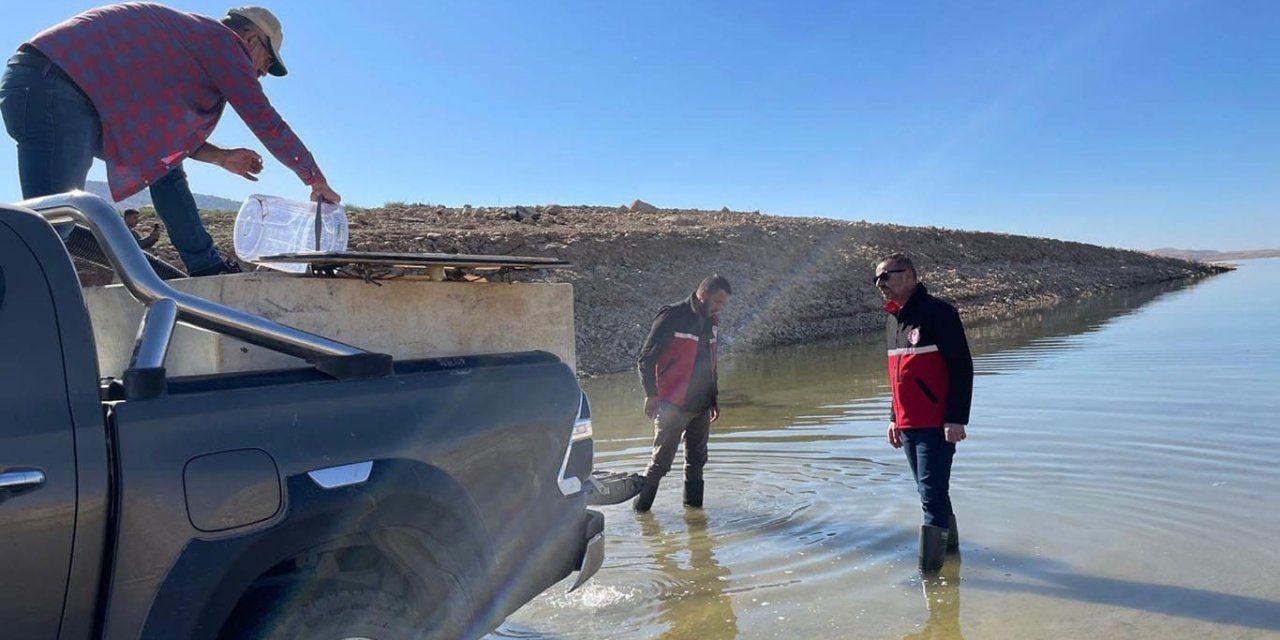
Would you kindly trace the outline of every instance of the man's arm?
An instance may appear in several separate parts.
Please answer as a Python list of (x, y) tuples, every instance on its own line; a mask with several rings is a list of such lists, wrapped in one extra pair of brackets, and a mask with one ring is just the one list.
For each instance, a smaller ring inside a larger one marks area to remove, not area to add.
[(303, 183), (312, 187), (312, 198), (321, 197), (327, 201), (340, 202), (340, 196), (331, 189), (310, 152), (270, 103), (263, 90), (255, 69), (235, 35), (228, 36), (237, 39), (216, 51), (206, 52), (210, 57), (206, 64), (213, 82), (252, 132), (281, 163), (295, 172)]
[(256, 175), (263, 170), (263, 162), (261, 156), (252, 150), (243, 148), (225, 149), (208, 142), (206, 142), (189, 156), (195, 160), (219, 166), (234, 174), (239, 175), (251, 181), (257, 181)]
[(658, 394), (656, 379), (655, 365), (658, 358), (673, 338), (675, 332), (670, 328), (671, 318), (671, 308), (664, 306), (655, 316), (649, 333), (637, 359), (637, 366), (643, 387), (647, 398), (656, 398)]
[[(888, 380), (890, 387), (890, 402), (888, 422), (890, 423), (891, 432), (896, 429), (896, 421), (897, 415), (895, 403), (895, 394), (893, 393), (894, 373), (891, 369), (887, 370)], [(886, 317), (886, 351), (892, 347), (891, 341), (891, 336), (895, 335), (897, 331), (897, 326), (894, 318), (891, 314)]]
[(135, 232), (135, 237), (137, 237), (139, 246), (141, 249), (146, 250), (151, 248), (155, 245), (159, 238), (159, 229), (158, 225), (154, 225), (150, 233), (145, 237), (139, 237)]
[(954, 308), (947, 306), (939, 319), (937, 345), (946, 365), (949, 381), (949, 388), (943, 421), (950, 424), (968, 425), (972, 396), (974, 372), (972, 359), (963, 326), (958, 313)]

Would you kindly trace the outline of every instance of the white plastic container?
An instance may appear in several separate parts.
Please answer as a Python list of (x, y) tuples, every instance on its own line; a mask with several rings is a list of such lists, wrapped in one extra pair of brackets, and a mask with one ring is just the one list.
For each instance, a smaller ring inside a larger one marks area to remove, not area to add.
[[(289, 253), (316, 252), (316, 203), (295, 201), (264, 195), (252, 195), (243, 203), (236, 217), (234, 228), (234, 250), (239, 258), (268, 268), (294, 273), (306, 272), (306, 263), (258, 262), (260, 257)], [(345, 251), (348, 244), (348, 221), (342, 206), (324, 202), (321, 206), (322, 229), (318, 252)]]

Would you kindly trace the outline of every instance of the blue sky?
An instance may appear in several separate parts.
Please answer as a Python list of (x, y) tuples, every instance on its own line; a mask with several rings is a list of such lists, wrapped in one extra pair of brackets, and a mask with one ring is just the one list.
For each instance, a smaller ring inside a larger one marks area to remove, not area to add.
[[(1280, 3), (1268, 0), (991, 2), (561, 1), (277, 0), (269, 5), (284, 23), (288, 77), (264, 80), (269, 97), (310, 148), (345, 201), (368, 206), (396, 200), (450, 204), (626, 204), (637, 197), (662, 207), (718, 208), (1029, 234), (1133, 248), (1176, 247), (1225, 249), (1280, 248)], [(188, 162), (195, 191), (239, 199), (255, 192), (302, 198), (309, 193), (287, 169), (272, 160), (256, 185), (209, 166)], [(100, 2), (46, 0), (6, 4), (0, 46), (14, 47), (41, 29)], [(0, 135), (0, 200), (19, 199), (12, 140)], [(230, 109), (212, 141), (262, 150)], [(230, 4), (193, 0), (170, 6), (218, 17)]]

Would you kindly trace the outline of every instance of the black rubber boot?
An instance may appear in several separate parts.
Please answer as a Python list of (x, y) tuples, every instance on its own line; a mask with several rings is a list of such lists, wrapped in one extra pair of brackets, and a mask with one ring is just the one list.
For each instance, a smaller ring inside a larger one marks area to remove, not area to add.
[(935, 573), (942, 567), (945, 557), (945, 550), (947, 529), (930, 525), (922, 525), (920, 530), (919, 547), (919, 568), (921, 572), (930, 574)]
[(659, 484), (657, 480), (651, 480), (645, 477), (640, 491), (633, 502), (633, 509), (637, 512), (646, 512), (650, 510), (655, 499)]
[(958, 555), (960, 550), (959, 547), (959, 538), (955, 515), (952, 514), (949, 528), (947, 536), (946, 549), (946, 553), (950, 555)]
[(704, 484), (704, 480), (700, 479), (694, 480), (686, 479), (684, 490), (684, 504), (687, 507), (700, 508), (703, 506)]

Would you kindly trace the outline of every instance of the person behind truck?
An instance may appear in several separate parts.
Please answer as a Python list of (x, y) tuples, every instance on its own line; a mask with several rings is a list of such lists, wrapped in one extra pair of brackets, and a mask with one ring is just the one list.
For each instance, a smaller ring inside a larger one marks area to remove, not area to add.
[(127, 3), (89, 10), (43, 31), (19, 47), (0, 79), (0, 109), (7, 131), (17, 143), (20, 180), (24, 199), (82, 189), (94, 157), (104, 158), (112, 197), (118, 202), (146, 188), (179, 256), (192, 277), (239, 271), (234, 262), (222, 259), (202, 222), (183, 167), (186, 158), (211, 163), (252, 181), (263, 168), (262, 156), (247, 148), (221, 148), (207, 141), (228, 102), (271, 153), (310, 187), (312, 200), (340, 201), (309, 151), (267, 100), (260, 81), (264, 75), (283, 76), (288, 72), (279, 54), (283, 38), (279, 19), (265, 8), (253, 6), (232, 9), (220, 21), (151, 3)]
[(702, 508), (704, 489), (703, 468), (707, 462), (710, 424), (719, 418), (720, 413), (717, 401), (716, 350), (719, 316), (732, 292), (728, 280), (717, 274), (705, 278), (695, 291), (683, 300), (663, 307), (658, 311), (638, 359), (639, 374), (646, 394), (644, 410), (646, 416), (655, 421), (655, 436), (650, 463), (643, 478), (641, 490), (633, 502), (633, 508), (640, 512), (649, 511), (654, 501), (660, 481), (669, 471), (681, 439), (685, 442), (685, 472), (684, 504), (689, 507)]
[(886, 328), (889, 379), (892, 399), (887, 439), (891, 447), (904, 449), (920, 497), (924, 516), (919, 539), (919, 568), (926, 573), (935, 572), (943, 566), (944, 553), (959, 553), (958, 533), (949, 493), (949, 479), (957, 444), (966, 439), (974, 379), (973, 364), (964, 328), (955, 307), (929, 294), (919, 279), (910, 257), (897, 252), (878, 261), (872, 281), (886, 300), (884, 307), (888, 314)]
[(158, 240), (160, 236), (160, 224), (153, 224), (147, 237), (143, 237), (137, 232), (136, 228), (139, 223), (140, 213), (135, 209), (127, 209), (122, 213), (124, 221), (140, 247), (144, 250), (150, 249)]

